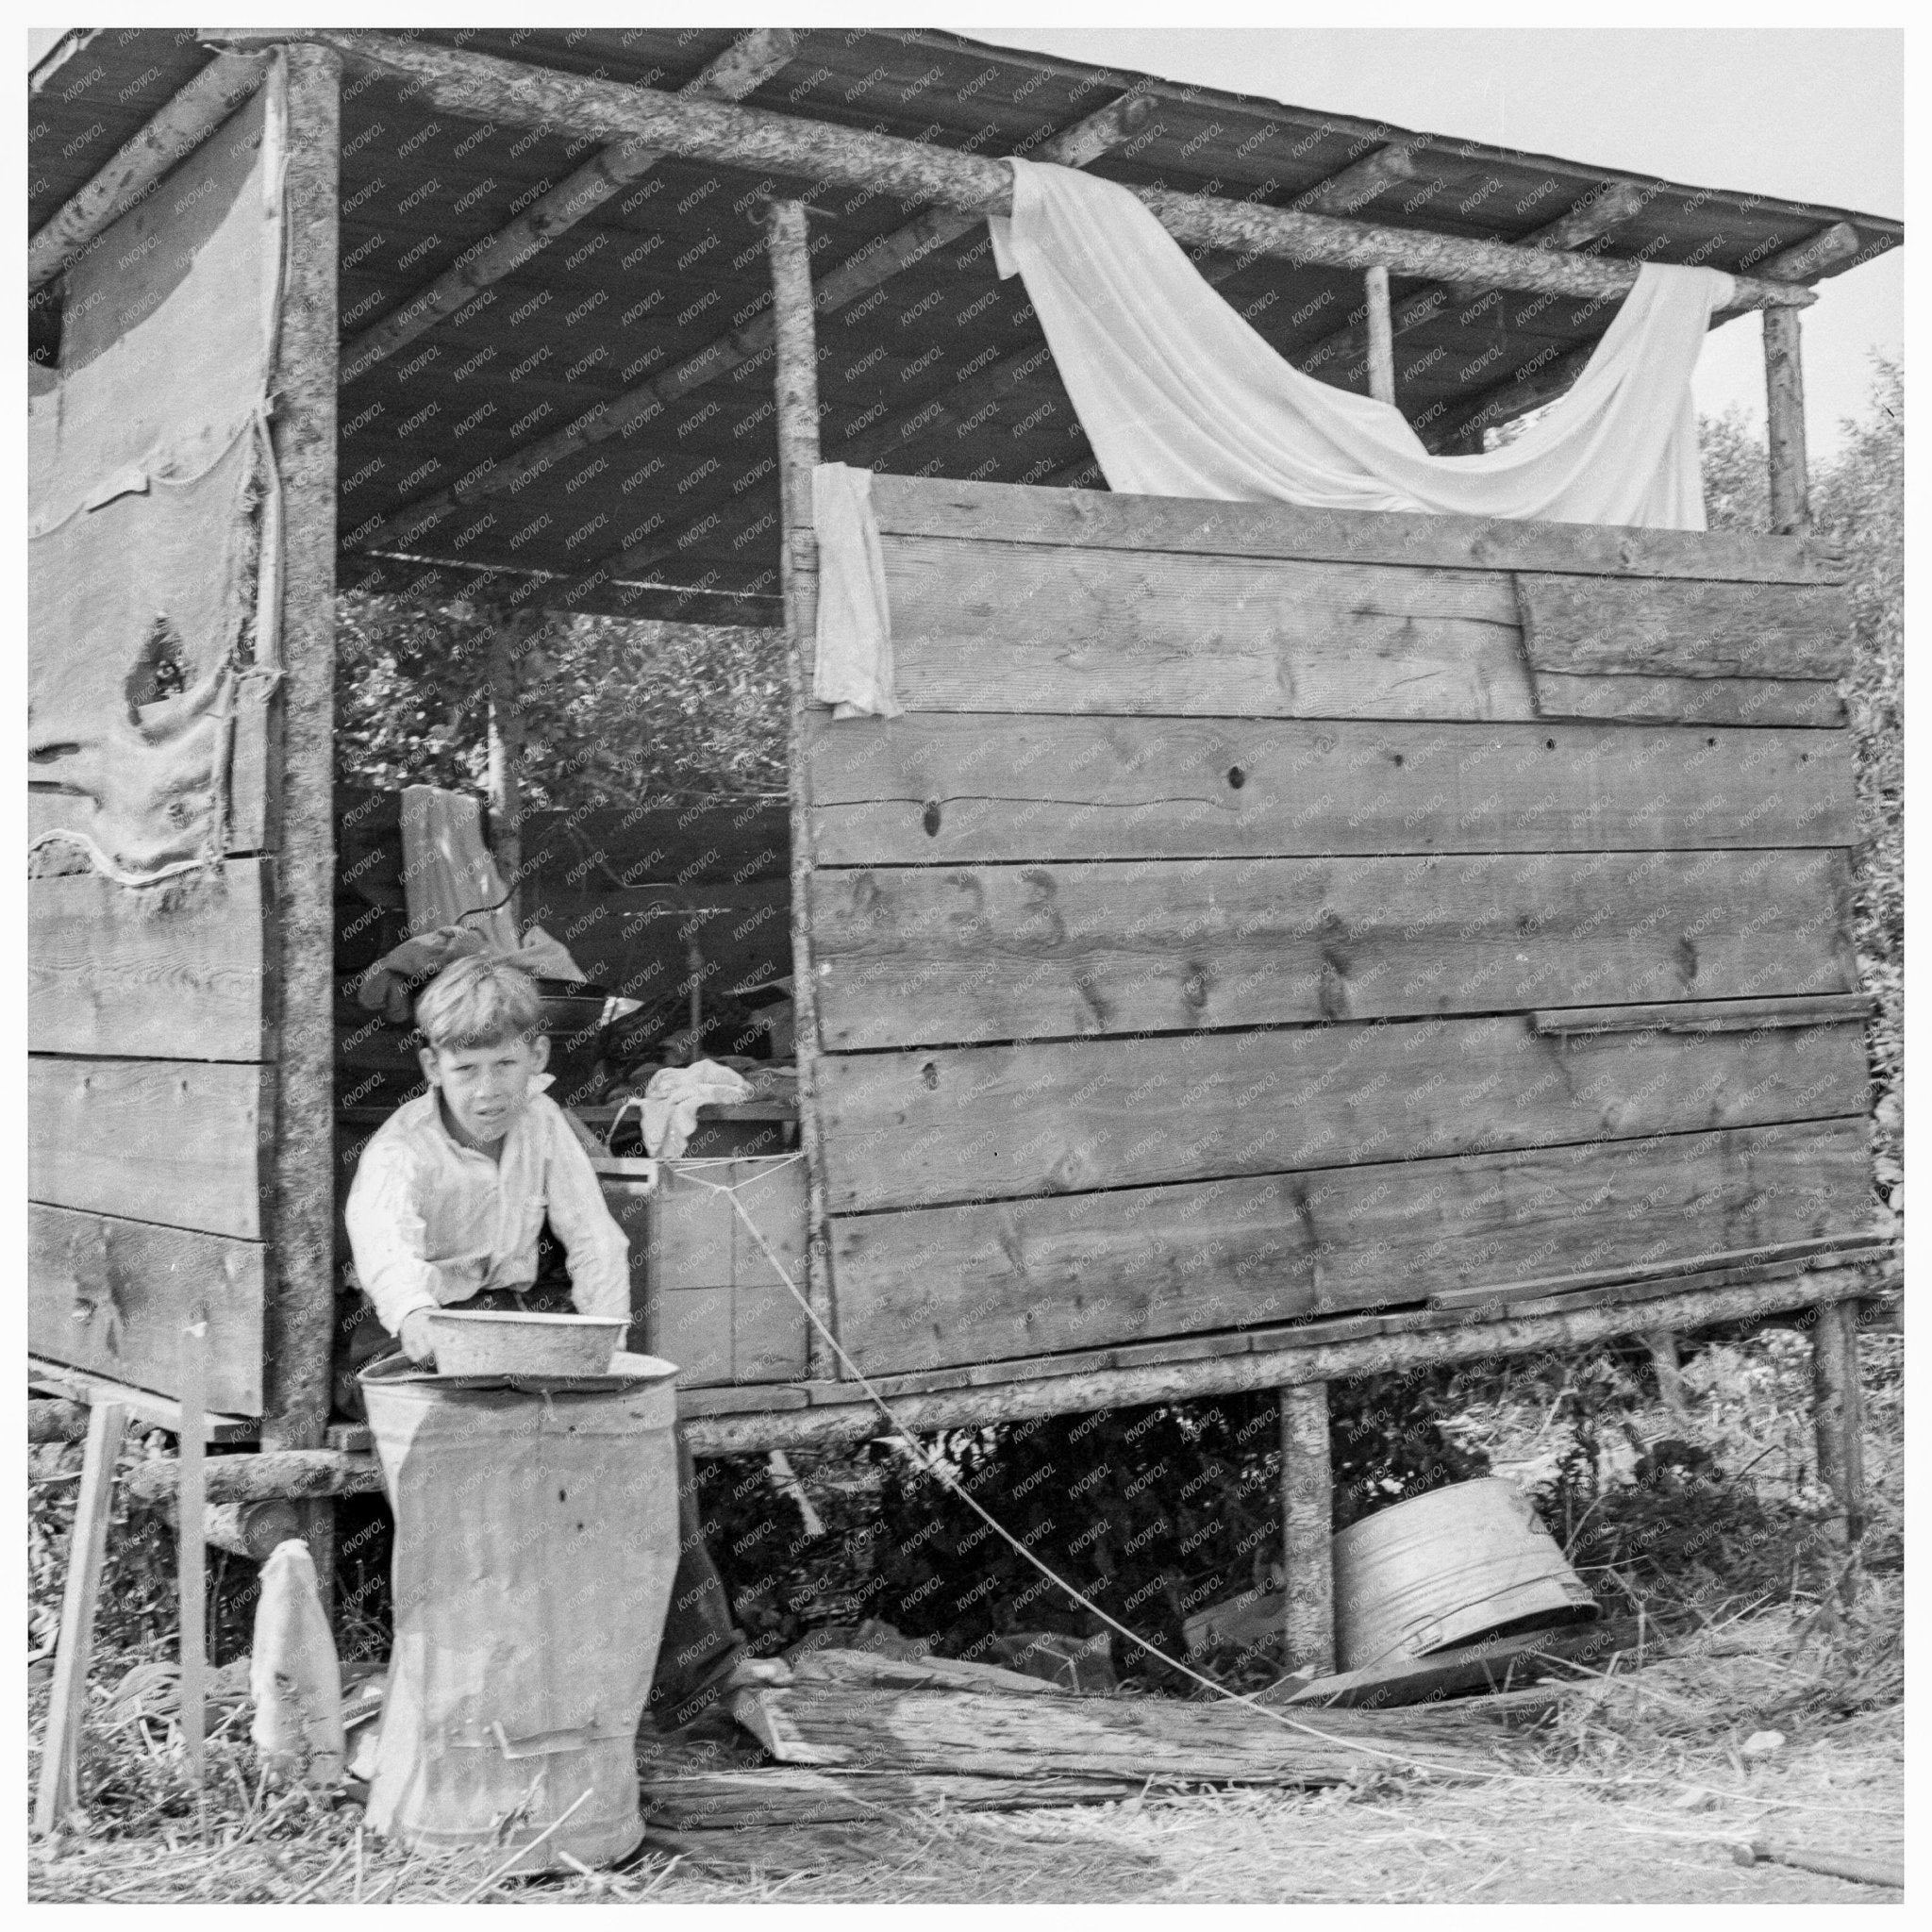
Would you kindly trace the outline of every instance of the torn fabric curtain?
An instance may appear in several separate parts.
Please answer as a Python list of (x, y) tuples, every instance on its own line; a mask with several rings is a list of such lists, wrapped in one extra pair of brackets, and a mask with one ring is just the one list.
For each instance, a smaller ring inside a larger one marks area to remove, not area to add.
[(125, 883), (141, 883), (219, 858), (226, 848), (237, 696), (244, 681), (275, 678), (279, 505), (267, 418), (281, 284), (284, 88), (278, 60), (263, 88), (84, 251), (65, 275), (59, 370), (29, 379), (29, 843), (39, 864), (86, 863)]
[(819, 559), (818, 591), (812, 695), (833, 706), (835, 718), (845, 719), (864, 715), (899, 716), (904, 708), (895, 696), (892, 641), (882, 551), (871, 499), (872, 472), (838, 463), (815, 465), (812, 475), (812, 510)]
[(1325, 384), (1293, 368), (1206, 282), (1152, 212), (1129, 190), (1077, 170), (1015, 159), (1012, 216), (989, 220), (1001, 275), (1021, 275), (1082, 425), (1112, 491), (1184, 497), (1286, 501), (1299, 506), (1704, 529), (1691, 375), (1711, 312), (1728, 301), (1732, 278), (1719, 271), (1645, 264), (1572, 391), (1511, 443), (1475, 456), (1434, 457), (1395, 408)]
[(178, 482), (156, 478), (148, 489), (76, 513), (30, 543), (29, 763), (30, 837), (83, 850), (96, 867), (129, 881), (153, 876), (223, 851), (234, 718), (241, 677), (263, 670), (250, 646), (259, 571), (258, 502), (265, 485), (266, 438), (250, 425), (204, 475)]

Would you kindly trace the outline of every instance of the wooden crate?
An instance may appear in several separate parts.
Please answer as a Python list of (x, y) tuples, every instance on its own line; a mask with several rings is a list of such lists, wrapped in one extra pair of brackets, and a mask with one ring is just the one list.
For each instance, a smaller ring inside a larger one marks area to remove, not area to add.
[(678, 1363), (683, 1387), (797, 1381), (807, 1374), (807, 1312), (774, 1269), (774, 1257), (803, 1293), (806, 1205), (804, 1163), (795, 1156), (658, 1162), (658, 1190), (647, 1196), (636, 1182), (611, 1171), (642, 1163), (600, 1161), (608, 1204), (631, 1240), (634, 1316), (631, 1345)]

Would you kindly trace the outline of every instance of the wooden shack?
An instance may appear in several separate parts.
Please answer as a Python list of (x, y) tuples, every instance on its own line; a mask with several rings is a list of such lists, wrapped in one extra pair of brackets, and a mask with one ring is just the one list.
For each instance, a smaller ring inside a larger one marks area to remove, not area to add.
[[(337, 588), (475, 590), (512, 612), (577, 611), (784, 627), (792, 672), (790, 806), (766, 881), (788, 914), (772, 966), (794, 975), (804, 1180), (789, 1258), (813, 1316), (802, 1369), (749, 1346), (683, 1400), (699, 1453), (857, 1441), (885, 1427), (874, 1394), (914, 1428), (1245, 1389), (1280, 1389), (1306, 1651), (1324, 1650), (1325, 1383), (1375, 1370), (1816, 1310), (1823, 1471), (1857, 1510), (1855, 1309), (1890, 1264), (1873, 1223), (1861, 995), (1851, 932), (1855, 776), (1841, 697), (1852, 627), (1840, 559), (1807, 534), (1798, 319), (1819, 282), (1900, 243), (1895, 221), (1618, 174), (919, 31), (643, 29), (418, 32), (86, 30), (48, 55), (32, 77), (29, 307), (42, 408), (92, 391), (140, 422), (98, 451), (56, 439), (44, 542), (81, 546), (79, 606), (36, 603), (92, 713), (35, 716), (30, 1324), (36, 1386), (171, 1416), (183, 1325), (205, 1314), (217, 1432), (298, 1457), (305, 1495), (371, 1485), (366, 1456), (331, 1425), (338, 1068), (342, 812), (331, 783)], [(1135, 189), (1256, 328), (1299, 367), (1393, 402), (1445, 452), (1563, 394), (1644, 259), (1721, 267), (1765, 330), (1774, 537), (1332, 511), (1108, 494), (1019, 283), (995, 279), (983, 222), (1010, 188), (1006, 153), (1091, 167)], [(840, 720), (809, 699), (815, 576), (808, 475), (821, 458), (874, 470), (905, 716)], [(175, 505), (229, 546), (228, 601), (169, 631), (152, 558), (182, 571)], [(164, 392), (192, 362), (199, 417)], [(217, 444), (235, 476), (194, 497)]]

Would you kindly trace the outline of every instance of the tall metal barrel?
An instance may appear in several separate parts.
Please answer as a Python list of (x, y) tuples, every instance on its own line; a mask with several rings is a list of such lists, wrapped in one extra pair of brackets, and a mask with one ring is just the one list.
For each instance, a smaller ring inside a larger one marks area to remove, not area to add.
[(1526, 1499), (1507, 1479), (1492, 1477), (1444, 1487), (1385, 1508), (1340, 1532), (1332, 1541), (1338, 1666), (1345, 1672), (1428, 1654), (1503, 1629), (1525, 1629), (1593, 1617), (1598, 1606)]
[(593, 1865), (623, 1857), (642, 1837), (634, 1743), (652, 1677), (678, 1557), (675, 1365), (629, 1356), (638, 1379), (604, 1391), (538, 1394), (452, 1387), (430, 1378), (363, 1381), (368, 1414), (395, 1520), (392, 1657), (367, 1813), (371, 1826), (420, 1848), (514, 1848), (571, 1813), (520, 1870), (560, 1866), (564, 1852)]

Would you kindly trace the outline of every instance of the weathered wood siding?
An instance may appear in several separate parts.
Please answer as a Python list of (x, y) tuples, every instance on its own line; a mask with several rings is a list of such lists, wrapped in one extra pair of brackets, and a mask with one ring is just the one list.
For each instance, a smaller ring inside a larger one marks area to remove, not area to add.
[[(274, 1161), (276, 1103), (285, 1098), (275, 941), (288, 898), (280, 825), (282, 689), (275, 677), (242, 677), (234, 691), (212, 863), (148, 885), (122, 885), (74, 856), (40, 858), (28, 884), (28, 1335), (31, 1353), (139, 1388), (175, 1395), (181, 1332), (197, 1307), (208, 1317), (206, 1402), (216, 1410), (253, 1417), (263, 1414), (276, 1267)], [(122, 217), (101, 241), (120, 300), (109, 319), (90, 325), (106, 340), (154, 320), (161, 435), (195, 448), (209, 398), (226, 382), (242, 405), (267, 387), (268, 339), (254, 325), (274, 309), (227, 255), (203, 256), (210, 209), (231, 205), (198, 189), (155, 194)], [(200, 404), (175, 399), (165, 374), (192, 325), (170, 317), (169, 291), (200, 276), (220, 279), (219, 302), (242, 320), (221, 341), (197, 335)], [(177, 189), (204, 166), (243, 170), (244, 228), (259, 228), (262, 104), (257, 101), (170, 177)], [(75, 796), (47, 787), (51, 766), (36, 766), (29, 792), (29, 836), (58, 826), (87, 828)], [(258, 275), (280, 275), (279, 226), (246, 257)], [(125, 558), (115, 583), (140, 586), (138, 558)], [(112, 662), (113, 639), (98, 638), (99, 654)], [(257, 623), (252, 649), (275, 627)]]
[(91, 874), (29, 878), (29, 1346), (32, 1353), (160, 1393), (176, 1393), (175, 1348), (191, 1309), (199, 1303), (209, 1316), (208, 1403), (228, 1414), (260, 1414), (273, 1253), (274, 1007), (269, 936), (275, 913), (273, 854), (237, 855), (222, 867), (148, 887), (124, 887)]
[(815, 711), (806, 739), (816, 859), (808, 898), (824, 1052), (818, 1099), (838, 1329), (861, 1369), (891, 1373), (1190, 1335), (1479, 1287), (1771, 1248), (1861, 1229), (1866, 1220), (1865, 1071), (1850, 924), (1854, 772), (1836, 684), (1848, 652), (1848, 600), (1816, 550), (1801, 541), (1376, 516), (880, 478), (875, 483), (905, 718), (839, 722)]

